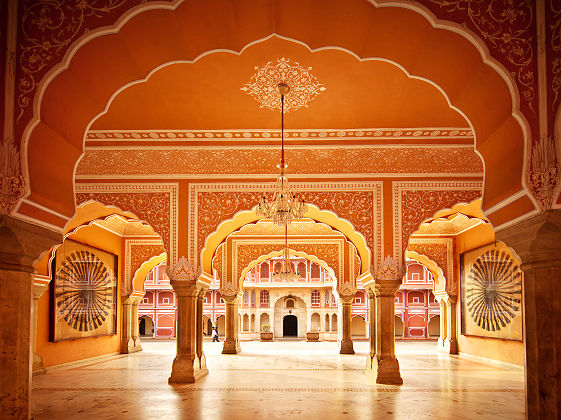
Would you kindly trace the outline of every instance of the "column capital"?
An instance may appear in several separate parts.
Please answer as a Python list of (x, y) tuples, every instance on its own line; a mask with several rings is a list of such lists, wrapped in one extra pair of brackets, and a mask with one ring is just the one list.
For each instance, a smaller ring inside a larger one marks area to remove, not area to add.
[(226, 279), (224, 279), (223, 281), (222, 279), (220, 286), (219, 291), (222, 297), (226, 300), (227, 298), (232, 300), (237, 297), (242, 295), (242, 291), (235, 284), (235, 283), (230, 280)]
[(235, 299), (239, 298), (241, 296), (241, 292), (236, 293), (232, 294), (233, 293), (227, 294), (223, 294), (221, 290), (221, 296), (226, 302), (226, 303), (230, 304), (234, 303)]
[(174, 281), (179, 281), (192, 283), (196, 283), (201, 275), (202, 271), (200, 268), (194, 267), (183, 255), (176, 263), (168, 266), (166, 271), (169, 278)]
[(190, 296), (197, 297), (201, 290), (200, 286), (196, 283), (192, 283), (181, 281), (174, 280), (170, 280), (170, 283), (174, 290), (174, 291), (178, 297), (186, 297)]
[(355, 294), (344, 294), (346, 295), (339, 294), (339, 298), (342, 303), (345, 304), (352, 304), (353, 300), (354, 300)]
[(374, 293), (378, 296), (394, 296), (402, 283), (402, 281), (406, 268), (404, 265), (400, 265), (394, 258), (388, 255), (377, 270), (375, 272), (374, 277), (375, 281), (374, 288)]
[(337, 289), (337, 293), (338, 293), (341, 300), (346, 304), (345, 300), (352, 302), (356, 293), (356, 288), (352, 283), (344, 282)]
[(23, 221), (7, 215), (0, 215), (0, 237), (3, 239), (0, 242), (0, 269), (29, 272), (30, 273), (34, 272), (33, 264), (43, 253), (48, 251), (53, 246), (62, 242), (62, 235), (49, 229)]

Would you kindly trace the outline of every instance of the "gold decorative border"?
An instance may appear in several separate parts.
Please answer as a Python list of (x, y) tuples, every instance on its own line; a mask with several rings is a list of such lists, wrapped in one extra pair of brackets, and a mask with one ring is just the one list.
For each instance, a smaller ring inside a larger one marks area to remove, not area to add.
[[(474, 133), (470, 127), (418, 127), (416, 128), (371, 128), (349, 129), (299, 129), (285, 130), (285, 140), (322, 140), (335, 139), (339, 140), (370, 139), (474, 139)], [(86, 141), (118, 141), (122, 142), (151, 141), (217, 140), (225, 141), (240, 140), (246, 141), (259, 140), (269, 140), (273, 138), (280, 138), (280, 131), (276, 129), (248, 129), (246, 130), (89, 130), (86, 135)]]

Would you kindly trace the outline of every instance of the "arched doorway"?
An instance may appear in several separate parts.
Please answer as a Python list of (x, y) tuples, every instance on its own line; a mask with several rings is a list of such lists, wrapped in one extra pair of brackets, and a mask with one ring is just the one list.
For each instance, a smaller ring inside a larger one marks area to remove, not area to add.
[(203, 333), (206, 337), (207, 336), (211, 335), (212, 327), (212, 323), (209, 317), (205, 315), (203, 315), (202, 318), (202, 323)]
[(225, 317), (226, 316), (222, 315), (216, 318), (216, 326), (218, 331), (218, 335), (222, 338), (225, 334)]
[(351, 333), (353, 337), (366, 337), (366, 324), (365, 320), (362, 316), (358, 315), (354, 317), (353, 316), (351, 323)]
[(395, 337), (403, 337), (404, 326), (401, 317), (396, 315), (395, 318)]
[(320, 316), (318, 313), (314, 313), (311, 317), (311, 327), (310, 331), (315, 332), (319, 331), (320, 329)]
[(427, 334), (429, 338), (438, 338), (440, 335), (440, 317), (441, 316), (438, 315), (431, 317), (428, 323), (428, 334)]
[(139, 335), (142, 337), (153, 337), (154, 333), (154, 324), (152, 318), (146, 315), (144, 315), (139, 318)]
[[(306, 335), (307, 323), (308, 317), (306, 304), (303, 297), (291, 294), (278, 299), (276, 303), (275, 303), (273, 324), (271, 329), (274, 333), (274, 337), (283, 337), (287, 336), (304, 338)], [(288, 321), (288, 331), (290, 335), (286, 335), (285, 324)], [(294, 317), (287, 321), (286, 316)]]
[(298, 335), (298, 320), (296, 316), (294, 315), (285, 315), (283, 318), (283, 337), (297, 337)]

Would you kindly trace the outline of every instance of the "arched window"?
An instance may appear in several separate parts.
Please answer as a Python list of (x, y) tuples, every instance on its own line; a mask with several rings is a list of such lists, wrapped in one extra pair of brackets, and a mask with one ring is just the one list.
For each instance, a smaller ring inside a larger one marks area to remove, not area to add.
[(337, 331), (338, 327), (338, 319), (336, 314), (332, 314), (331, 325), (331, 331)]
[(297, 272), (298, 274), (301, 278), (305, 278), (306, 276), (306, 263), (304, 262), (300, 262), (297, 267)]
[(277, 273), (281, 271), (282, 267), (281, 263), (280, 262), (276, 262), (274, 265), (274, 272), (278, 272)]
[(319, 279), (320, 277), (320, 266), (316, 263), (312, 263), (311, 266), (311, 278), (314, 279)]
[(268, 262), (263, 262), (260, 267), (260, 278), (263, 279), (269, 279), (269, 266)]
[(311, 303), (312, 307), (319, 307), (320, 305), (320, 299), (321, 299), (319, 290), (313, 290), (311, 294)]
[(325, 306), (328, 307), (330, 306), (330, 296), (329, 291), (326, 290), (325, 293)]
[(335, 295), (332, 294), (331, 297), (331, 306), (334, 306), (332, 307), (336, 306), (336, 302)]
[(288, 299), (287, 298), (285, 307), (288, 308), (294, 308), (295, 303), (293, 299)]
[(256, 294), (254, 289), (252, 292), (251, 290), (251, 307), (255, 307), (256, 305)]
[(270, 296), (268, 290), (262, 290), (260, 293), (260, 307), (269, 307)]
[(244, 291), (243, 296), (243, 306), (245, 307), (249, 306), (249, 293), (248, 291)]

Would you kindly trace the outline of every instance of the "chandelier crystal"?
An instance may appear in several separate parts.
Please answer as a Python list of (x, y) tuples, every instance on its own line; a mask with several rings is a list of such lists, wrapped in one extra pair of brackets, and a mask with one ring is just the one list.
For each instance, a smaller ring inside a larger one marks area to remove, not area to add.
[(285, 224), (285, 243), (283, 251), (283, 258), (281, 263), (281, 267), (280, 271), (274, 271), (272, 276), (272, 280), (286, 282), (291, 282), (298, 281), (300, 277), (298, 273), (295, 273), (294, 266), (290, 260), (290, 253), (287, 242), (287, 231), (288, 227)]
[(286, 226), (294, 220), (302, 218), (307, 210), (307, 205), (303, 199), (295, 195), (290, 189), (287, 178), (285, 174), (286, 165), (284, 155), (284, 99), (285, 95), (289, 90), (289, 86), (284, 83), (280, 83), (276, 86), (281, 96), (281, 160), (279, 165), (277, 166), (280, 170), (280, 174), (276, 181), (276, 188), (271, 198), (264, 193), (256, 208), (257, 215), (273, 220), (273, 222), (281, 226)]

